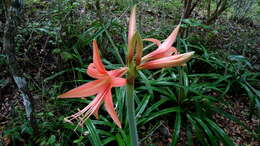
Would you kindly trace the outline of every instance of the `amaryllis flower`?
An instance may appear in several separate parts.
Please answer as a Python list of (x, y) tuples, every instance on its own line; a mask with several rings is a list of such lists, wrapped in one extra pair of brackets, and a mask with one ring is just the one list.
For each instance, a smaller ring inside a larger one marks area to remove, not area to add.
[(194, 53), (195, 52), (190, 52), (182, 54), (178, 53), (176, 48), (172, 47), (172, 46), (176, 39), (178, 32), (180, 28), (180, 25), (177, 26), (163, 43), (162, 43), (158, 40), (153, 38), (143, 39), (146, 41), (150, 41), (154, 43), (158, 46), (158, 48), (152, 52), (142, 57), (143, 52), (143, 46), (140, 35), (139, 34), (136, 30), (136, 7), (134, 7), (131, 12), (130, 19), (129, 18), (128, 39), (128, 54), (127, 58), (128, 62), (131, 62), (134, 56), (134, 48), (136, 48), (136, 52), (135, 59), (137, 67), (135, 68), (140, 69), (155, 69), (162, 68), (179, 66), (184, 65), (187, 61), (191, 59)]
[(172, 47), (172, 45), (176, 39), (176, 37), (180, 27), (180, 25), (178, 25), (172, 32), (168, 38), (161, 44), (160, 40), (159, 40), (152, 38), (143, 39), (146, 41), (150, 41), (157, 45), (158, 47), (157, 49), (152, 52), (148, 54), (143, 57), (142, 56), (142, 61), (145, 61), (157, 59), (164, 57), (168, 57), (174, 54), (176, 55), (178, 53), (176, 48)]
[(96, 80), (89, 82), (71, 90), (59, 96), (61, 98), (81, 98), (89, 96), (96, 95), (96, 96), (92, 102), (84, 108), (78, 112), (64, 119), (69, 122), (71, 122), (74, 120), (79, 120), (79, 125), (83, 125), (86, 119), (90, 117), (93, 113), (98, 119), (98, 111), (102, 103), (104, 102), (105, 107), (107, 111), (113, 120), (117, 125), (117, 126), (121, 128), (121, 124), (119, 120), (113, 104), (111, 91), (112, 87), (117, 87), (124, 86), (126, 83), (126, 79), (122, 78), (121, 78), (127, 71), (127, 67), (124, 67), (119, 69), (108, 71), (105, 68), (100, 57), (99, 52), (99, 50), (96, 42), (94, 39), (93, 44), (93, 63), (90, 64), (87, 69), (87, 74), (92, 77), (96, 79)]
[(153, 42), (154, 43), (159, 47), (157, 49), (141, 58), (142, 63), (136, 68), (140, 69), (155, 69), (160, 68), (173, 67), (182, 65), (189, 60), (190, 60), (194, 53), (195, 52), (190, 52), (182, 54), (179, 54), (176, 48), (172, 47), (172, 44), (175, 42), (180, 26), (179, 24), (172, 32), (165, 41), (161, 44), (162, 43), (158, 40), (153, 38), (144, 39), (144, 40)]

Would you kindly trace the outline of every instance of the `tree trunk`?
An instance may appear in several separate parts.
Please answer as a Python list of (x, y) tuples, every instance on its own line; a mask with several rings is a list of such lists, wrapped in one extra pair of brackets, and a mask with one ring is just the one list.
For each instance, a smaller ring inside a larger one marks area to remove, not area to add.
[(182, 17), (183, 18), (189, 18), (192, 13), (192, 12), (196, 6), (200, 3), (201, 0), (194, 0), (196, 1), (190, 0), (185, 0), (184, 3), (184, 8), (183, 6), (184, 10)]
[(207, 18), (211, 17), (210, 16), (211, 6), (211, 0), (208, 0), (207, 7)]
[(33, 115), (32, 99), (28, 91), (27, 90), (27, 83), (25, 79), (22, 74), (23, 72), (18, 63), (16, 57), (16, 53), (15, 49), (16, 47), (15, 38), (17, 31), (17, 26), (19, 26), (20, 19), (20, 15), (23, 5), (23, 0), (4, 0), (3, 3), (4, 1), (5, 19), (6, 19), (4, 32), (3, 41), (3, 49), (7, 57), (7, 62), (9, 70), (9, 71), (11, 75), (21, 94), (26, 114), (26, 117), (33, 129), (37, 129), (35, 127)]
[(221, 0), (217, 1), (217, 6), (215, 10), (212, 14), (208, 14), (210, 17), (209, 16), (205, 22), (206, 25), (208, 25), (215, 21), (229, 6), (228, 4), (228, 0)]

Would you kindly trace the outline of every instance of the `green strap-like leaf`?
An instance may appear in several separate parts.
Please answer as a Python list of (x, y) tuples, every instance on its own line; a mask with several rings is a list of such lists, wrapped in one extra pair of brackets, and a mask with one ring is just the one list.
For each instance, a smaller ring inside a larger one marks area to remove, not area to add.
[(160, 116), (174, 112), (176, 112), (180, 111), (180, 108), (178, 107), (173, 107), (171, 108), (167, 108), (159, 111), (155, 113), (151, 114), (147, 117), (145, 117), (143, 118), (136, 123), (140, 124), (144, 124), (150, 121), (151, 120), (152, 120), (157, 117)]
[(227, 143), (226, 144), (226, 145), (231, 146), (235, 146), (235, 145), (228, 135), (214, 122), (211, 120), (207, 118), (204, 119), (208, 122), (209, 127), (217, 134), (222, 138), (223, 142)]
[(213, 146), (217, 146), (216, 139), (212, 132), (211, 131), (208, 127), (200, 118), (194, 117), (194, 118), (199, 124), (203, 129), (205, 133), (206, 133), (210, 140), (211, 145)]
[(193, 127), (193, 128), (195, 132), (196, 137), (200, 140), (201, 143), (202, 141), (203, 145), (207, 145), (206, 142), (207, 144), (207, 140), (202, 136), (202, 132), (195, 120), (192, 119), (194, 118), (190, 117), (192, 116), (188, 114), (186, 115), (189, 121)]
[(85, 123), (86, 126), (88, 130), (89, 131), (91, 144), (94, 146), (102, 146), (102, 144), (97, 132), (97, 131), (94, 125), (90, 119), (87, 119)]
[(137, 111), (136, 117), (137, 119), (140, 115), (141, 117), (141, 115), (144, 111), (146, 108), (151, 96), (149, 95), (145, 95), (143, 99), (137, 108), (136, 112)]
[(175, 123), (174, 130), (172, 138), (172, 146), (175, 146), (177, 143), (180, 131), (181, 123), (181, 115), (180, 111), (178, 112), (176, 112), (176, 113)]

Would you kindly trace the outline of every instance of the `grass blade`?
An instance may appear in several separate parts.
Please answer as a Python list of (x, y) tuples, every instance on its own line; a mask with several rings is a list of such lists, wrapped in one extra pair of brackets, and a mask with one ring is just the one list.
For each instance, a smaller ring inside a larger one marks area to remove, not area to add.
[(194, 117), (194, 118), (199, 124), (203, 129), (205, 133), (206, 133), (209, 138), (210, 142), (212, 146), (217, 146), (216, 139), (212, 132), (211, 131), (208, 127), (200, 118)]
[(172, 146), (176, 146), (180, 131), (181, 123), (181, 115), (180, 111), (178, 112), (176, 112), (176, 116), (174, 130), (172, 138)]
[(178, 107), (174, 107), (170, 108), (167, 108), (159, 111), (155, 113), (151, 114), (148, 116), (141, 119), (136, 123), (139, 124), (144, 124), (150, 121), (151, 120), (152, 120), (157, 117), (160, 116), (174, 112), (179, 112), (180, 110), (180, 108)]
[(85, 123), (86, 126), (89, 132), (90, 136), (90, 140), (93, 146), (102, 146), (102, 144), (97, 132), (97, 131), (94, 125), (90, 119), (87, 119)]
[(220, 136), (222, 138), (223, 142), (224, 142), (229, 146), (235, 146), (235, 145), (228, 135), (214, 122), (211, 120), (207, 118), (204, 119), (208, 122), (208, 124), (214, 132)]

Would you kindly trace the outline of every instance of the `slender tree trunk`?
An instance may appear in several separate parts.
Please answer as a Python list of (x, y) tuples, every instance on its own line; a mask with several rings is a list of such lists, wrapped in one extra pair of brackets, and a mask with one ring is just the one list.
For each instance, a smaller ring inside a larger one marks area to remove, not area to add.
[(211, 6), (211, 0), (208, 0), (207, 7), (207, 18), (211, 17), (210, 16)]
[[(183, 8), (184, 10), (182, 15), (182, 19), (185, 19), (190, 17), (192, 13), (195, 8), (201, 1), (202, 0), (184, 0)], [(186, 38), (187, 37), (189, 32), (188, 28), (182, 28), (180, 34), (182, 37), (182, 38)]]
[(184, 2), (183, 9), (184, 9), (183, 13), (182, 18), (189, 18), (195, 8), (200, 2), (202, 0), (194, 0), (196, 1), (192, 0), (185, 0)]
[(189, 17), (188, 14), (190, 10), (191, 6), (192, 0), (185, 0), (184, 5), (184, 10), (182, 18), (188, 18)]
[(33, 129), (37, 129), (35, 127), (33, 115), (32, 99), (27, 89), (27, 83), (25, 79), (22, 74), (23, 72), (18, 63), (16, 57), (16, 53), (15, 49), (16, 47), (15, 38), (17, 31), (17, 26), (19, 26), (20, 20), (20, 15), (23, 4), (23, 0), (4, 0), (5, 12), (5, 19), (6, 19), (4, 32), (3, 41), (3, 48), (5, 53), (7, 57), (7, 62), (9, 69), (9, 71), (11, 75), (21, 94), (21, 96), (23, 100), (24, 108), (25, 106), (26, 117), (28, 120)]
[(207, 25), (208, 25), (215, 21), (229, 6), (228, 4), (228, 0), (220, 0), (218, 1), (217, 2), (217, 6), (215, 10), (211, 15), (210, 13), (210, 17), (208, 17), (205, 23)]

